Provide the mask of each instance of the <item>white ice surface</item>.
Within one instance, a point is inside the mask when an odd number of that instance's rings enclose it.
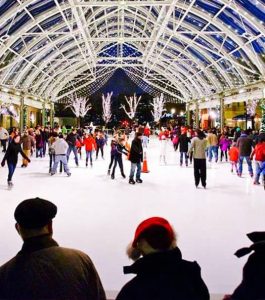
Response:
[[[57,174],[52,177],[48,174],[48,158],[38,159],[32,157],[32,162],[27,169],[20,168],[21,158],[13,179],[14,187],[10,192],[6,187],[7,168],[0,168],[0,197],[1,205],[0,232],[1,241],[0,252],[0,265],[14,256],[20,248],[22,243],[14,228],[13,212],[18,203],[27,198],[39,196],[54,202],[58,207],[58,213],[54,221],[54,237],[62,246],[80,249],[89,254],[94,262],[102,280],[104,287],[107,291],[118,291],[132,276],[123,275],[122,267],[131,263],[125,255],[125,248],[132,238],[136,227],[143,219],[153,216],[161,216],[167,218],[174,226],[178,234],[178,244],[185,259],[198,261],[202,269],[202,275],[209,288],[211,293],[229,293],[238,285],[241,279],[242,267],[248,257],[238,259],[232,254],[238,249],[251,243],[244,234],[257,230],[265,230],[265,192],[261,186],[254,186],[252,180],[248,175],[246,165],[244,166],[243,177],[239,178],[230,172],[229,163],[217,163],[208,164],[207,177],[207,189],[195,189],[192,166],[180,168],[178,154],[168,145],[166,166],[159,163],[159,142],[153,138],[147,152],[149,174],[142,174],[143,184],[129,185],[128,178],[123,179],[117,166],[115,181],[106,176],[109,162],[109,146],[105,152],[105,161],[100,158],[94,162],[94,168],[86,168],[84,158],[80,162],[80,167],[76,169],[72,153],[70,161],[72,175],[69,179],[65,174]],[[128,176],[130,163],[124,159],[125,172]]]

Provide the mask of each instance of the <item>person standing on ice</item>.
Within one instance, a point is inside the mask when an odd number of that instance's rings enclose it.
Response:
[[[72,132],[67,135],[66,141],[68,144],[69,145],[67,153],[67,161],[68,161],[72,150],[74,153],[76,166],[78,167],[79,165],[77,152],[76,143],[77,139],[79,139],[79,137],[76,129],[72,129]]]
[[[120,168],[121,174],[123,178],[126,178],[123,167],[122,154],[128,155],[128,151],[125,147],[125,140],[124,138],[120,138],[118,141],[118,142],[116,145],[116,150],[114,156],[114,164],[111,176],[111,179],[114,179],[115,177],[115,170],[118,163]]]
[[[197,188],[201,180],[202,187],[206,188],[206,155],[207,141],[205,137],[205,135],[202,131],[198,129],[196,132],[196,136],[192,139],[191,143],[191,147],[189,151],[189,155],[190,154],[192,150],[194,154],[194,172],[195,184],[196,188]]]
[[[161,127],[161,130],[158,137],[159,137],[160,145],[160,164],[163,159],[164,164],[166,164],[166,151],[167,147],[168,139],[170,135],[168,130],[163,127]]]
[[[68,177],[71,176],[67,161],[67,157],[66,157],[68,152],[67,152],[69,147],[67,142],[64,140],[62,132],[61,134],[60,132],[59,137],[51,146],[52,149],[54,149],[55,156],[55,160],[52,168],[51,175],[51,176],[55,174],[57,171],[57,169],[59,162],[62,162],[64,168],[64,172],[66,173]]]
[[[143,182],[141,178],[140,179],[141,173],[141,162],[143,161],[143,157],[142,138],[142,134],[141,132],[137,132],[133,141],[132,142],[130,152],[129,159],[131,162],[131,168],[129,178],[129,184],[135,184],[134,178],[135,170],[137,167],[136,176],[136,181],[137,183],[141,183]]]
[[[5,161],[7,161],[8,168],[9,172],[8,171],[8,176],[7,183],[8,181],[8,186],[11,187],[13,186],[12,179],[13,176],[15,171],[18,160],[18,154],[20,153],[24,159],[30,162],[30,159],[26,156],[22,150],[20,142],[20,137],[19,135],[15,135],[13,139],[9,145],[6,152],[4,157],[1,163],[1,166],[4,167],[5,165]]]

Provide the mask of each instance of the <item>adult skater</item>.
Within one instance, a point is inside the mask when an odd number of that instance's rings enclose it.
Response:
[[[136,176],[136,181],[137,183],[141,183],[143,182],[141,178],[140,179],[141,173],[141,162],[143,161],[143,157],[142,138],[142,134],[141,132],[137,132],[133,141],[132,142],[130,152],[129,159],[131,162],[131,168],[129,178],[129,184],[135,184],[134,177],[135,170],[137,167]]]
[[[205,154],[207,146],[207,141],[205,137],[205,135],[202,131],[198,129],[196,132],[196,136],[192,139],[191,143],[191,147],[189,151],[189,155],[193,150],[194,164],[194,171],[195,183],[196,189],[201,181],[203,187],[206,188],[206,156]]]
[[[67,160],[68,162],[71,152],[73,151],[75,157],[75,161],[77,168],[79,165],[77,152],[76,143],[77,139],[79,139],[79,137],[77,133],[77,130],[73,128],[71,133],[69,133],[66,139],[66,143],[67,141],[69,148],[68,146],[67,155]]]
[[[103,132],[104,131],[101,131],[97,134],[96,139],[97,148],[96,153],[96,159],[98,159],[98,154],[100,149],[101,153],[102,159],[104,159],[104,148],[106,141],[105,136]]]
[[[253,176],[253,172],[252,163],[250,159],[250,157],[252,150],[253,142],[251,138],[249,138],[246,131],[243,131],[237,141],[237,146],[239,149],[239,165],[238,176],[241,177],[242,175],[243,167],[243,163],[244,159],[245,159],[248,165],[248,168],[249,174],[252,178]]]
[[[92,261],[88,255],[78,250],[60,247],[53,238],[53,226],[52,219],[56,216],[57,208],[53,203],[43,199],[37,198],[25,200],[18,205],[15,210],[16,229],[23,241],[23,246],[16,256],[0,267],[0,299],[22,299],[26,300],[47,299],[68,299],[105,300],[106,298],[99,276]]]
[[[34,149],[35,143],[35,142],[34,138],[30,135],[29,136],[28,130],[25,130],[23,136],[21,138],[21,142],[24,154],[28,157],[30,157],[31,153],[31,150]],[[26,167],[28,166],[28,162],[27,160],[23,158],[21,167]]]
[[[166,152],[168,140],[170,136],[170,132],[166,129],[163,127],[161,127],[161,130],[158,137],[159,137],[160,145],[160,164],[163,159],[164,164],[166,164]]]
[[[115,154],[117,150],[118,139],[118,135],[119,134],[115,133],[111,141],[110,148],[111,149],[110,154],[110,163],[108,169],[108,174],[109,176],[111,172],[111,168],[115,160]]]
[[[153,217],[143,221],[136,229],[134,239],[127,249],[127,255],[136,262],[132,265],[124,268],[124,273],[137,275],[125,285],[117,296],[116,300],[194,300],[209,300],[210,298],[208,290],[201,276],[200,267],[197,262],[191,262],[182,259],[182,255],[180,250],[176,244],[176,235],[172,227],[166,219],[159,217]]]
[[[183,156],[185,159],[185,164],[187,168],[188,166],[188,152],[189,148],[190,138],[187,137],[186,129],[182,129],[182,132],[178,140],[178,142],[180,149],[180,166],[184,165],[183,164]]]
[[[72,175],[71,174],[68,166],[67,159],[66,155],[69,147],[67,142],[64,140],[62,132],[61,134],[60,132],[59,137],[50,147],[54,149],[55,156],[55,160],[52,168],[51,175],[54,175],[57,171],[57,169],[59,162],[62,162],[64,168],[64,172],[66,173],[68,177]]]
[[[122,154],[128,155],[128,151],[125,147],[125,140],[124,138],[120,138],[116,146],[116,151],[114,155],[114,164],[111,176],[111,179],[114,179],[115,177],[115,170],[118,163],[120,168],[121,174],[123,178],[126,178],[123,167]]]
[[[9,170],[8,174],[7,183],[8,181],[8,186],[11,187],[13,186],[12,178],[14,174],[17,165],[18,159],[18,154],[20,153],[24,159],[26,159],[29,163],[30,161],[30,159],[26,156],[22,150],[20,142],[20,136],[18,135],[16,135],[11,142],[8,147],[4,157],[1,163],[1,166],[4,167],[5,163],[5,161],[7,161],[8,169]]]

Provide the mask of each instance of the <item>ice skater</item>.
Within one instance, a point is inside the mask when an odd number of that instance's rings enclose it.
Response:
[[[236,144],[237,143],[233,142],[232,146],[229,151],[229,155],[231,167],[231,171],[233,174],[234,168],[235,168],[237,175],[238,173],[238,166],[239,154],[239,150],[236,146]]]
[[[7,182],[9,187],[11,188],[13,185],[12,178],[14,174],[17,165],[18,159],[18,154],[20,153],[24,159],[30,162],[30,159],[26,156],[22,150],[20,142],[20,137],[19,135],[15,135],[13,139],[9,145],[6,152],[4,157],[1,163],[1,166],[4,167],[5,165],[5,161],[7,161],[8,169],[9,170],[8,175]]]
[[[67,152],[69,147],[67,142],[64,140],[63,135],[61,132],[59,135],[59,138],[53,143],[51,147],[54,149],[55,155],[55,160],[52,168],[51,175],[54,175],[57,171],[57,169],[59,162],[62,162],[64,169],[64,170],[68,177],[71,176],[67,161]]]
[[[111,179],[114,179],[115,177],[115,170],[118,163],[120,168],[121,174],[123,178],[127,178],[126,177],[124,173],[123,163],[122,158],[122,154],[128,155],[128,151],[125,147],[125,140],[124,138],[120,138],[118,141],[118,143],[116,145],[116,150],[114,156],[114,164],[111,175]]]
[[[141,142],[142,137],[142,133],[138,132],[137,132],[133,141],[132,142],[130,152],[129,159],[131,162],[131,168],[129,178],[129,184],[135,184],[134,177],[135,171],[137,167],[136,176],[136,181],[137,183],[141,183],[143,182],[141,178],[141,163],[143,160],[143,155],[142,140]]]
[[[166,166],[166,154],[167,146],[169,135],[169,131],[162,127],[161,126],[161,130],[159,134],[160,148],[160,164],[163,159],[163,161]]]
[[[88,133],[86,133],[84,138],[83,143],[85,147],[86,155],[86,168],[88,165],[88,160],[90,160],[90,165],[92,168],[93,164],[93,161],[92,156],[93,152],[97,149],[97,147],[95,139],[94,139],[92,134]]]

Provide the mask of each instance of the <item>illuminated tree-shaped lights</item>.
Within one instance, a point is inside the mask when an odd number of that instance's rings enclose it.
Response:
[[[83,118],[84,118],[87,112],[92,108],[87,99],[82,97],[78,98],[77,96],[72,96],[68,102],[68,104],[65,108],[69,107],[75,115],[77,119],[78,126],[80,126],[80,117]]]
[[[103,119],[105,123],[106,124],[110,122],[112,114],[111,109],[111,98],[113,94],[113,92],[109,93],[108,92],[106,97],[103,93],[102,95],[102,99],[103,115]]]
[[[160,118],[161,118],[164,111],[165,111],[164,107],[165,101],[163,93],[161,93],[159,98],[158,96],[154,98],[153,99],[153,103],[150,104],[153,106],[152,116],[153,114],[154,120],[155,122],[159,122]]]
[[[258,99],[254,99],[252,100],[248,100],[246,108],[247,112],[247,114],[248,114],[252,117],[254,117],[256,113],[256,109],[258,104]]]
[[[137,100],[137,97],[135,93],[134,95],[129,97],[129,99],[125,96],[126,103],[128,104],[129,108],[129,110],[126,109],[125,105],[123,105],[121,106],[129,118],[132,120],[134,119],[138,105],[141,99],[141,95]]]

